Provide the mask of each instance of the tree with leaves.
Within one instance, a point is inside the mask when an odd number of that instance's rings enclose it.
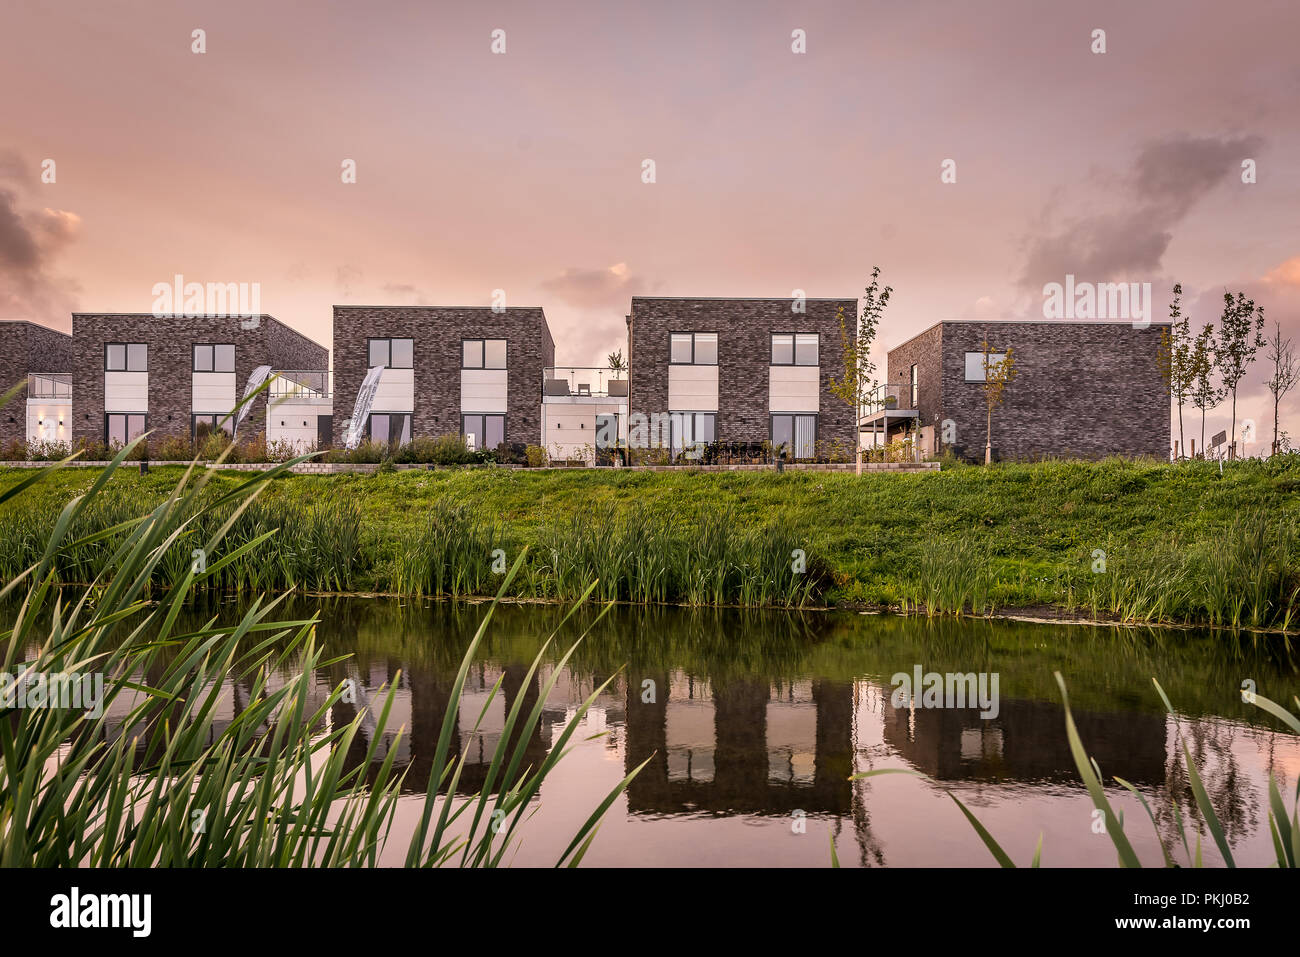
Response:
[[[1170,325],[1162,330],[1158,354],[1158,362],[1171,398],[1177,403],[1179,444],[1180,455],[1186,456],[1187,452],[1184,433],[1183,408],[1188,399],[1192,384],[1190,365],[1192,346],[1189,317],[1183,315],[1180,302],[1182,293],[1181,284],[1174,284],[1173,297],[1170,307]]]
[[[1219,335],[1213,341],[1214,362],[1223,385],[1232,398],[1232,429],[1229,434],[1234,459],[1236,447],[1236,408],[1238,387],[1257,351],[1265,345],[1261,332],[1264,322],[1264,310],[1242,292],[1238,292],[1235,299],[1231,293],[1224,291],[1224,311],[1220,321]]]
[[[627,366],[621,349],[607,355],[608,368],[612,371],[617,372],[626,370]]]
[[[1201,411],[1201,456],[1206,456],[1205,439],[1206,417],[1208,410],[1218,406],[1224,397],[1225,391],[1213,381],[1213,375],[1215,367],[1213,348],[1214,335],[1212,323],[1208,323],[1193,340],[1189,364],[1191,383],[1189,398],[1192,404]]]
[[[830,378],[830,392],[852,407],[854,427],[858,428],[862,410],[878,384],[875,378],[876,366],[871,357],[871,351],[884,312],[892,294],[892,286],[881,287],[879,281],[880,267],[876,266],[872,271],[871,280],[864,293],[862,311],[854,330],[850,331],[842,307],[837,311],[845,371],[842,379]],[[860,433],[855,442],[856,474],[862,475],[862,454]]]
[[[1274,411],[1274,426],[1270,455],[1276,455],[1279,450],[1279,412],[1281,400],[1300,382],[1300,356],[1295,352],[1291,338],[1283,339],[1280,324],[1275,321],[1275,330],[1268,342],[1269,351],[1265,356],[1272,366],[1272,372],[1267,384],[1273,399]]]
[[[983,357],[984,383],[983,390],[985,395],[987,416],[986,425],[986,444],[985,465],[991,464],[991,422],[993,409],[1001,405],[1004,397],[1005,389],[1016,379],[1016,370],[1013,347],[1007,347],[1000,360],[995,360],[990,344],[986,339],[982,347]]]

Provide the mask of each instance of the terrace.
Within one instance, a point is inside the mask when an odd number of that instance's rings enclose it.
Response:
[[[596,367],[564,367],[555,366],[544,368],[543,400],[587,398],[605,398],[626,399],[628,395],[628,369],[614,370]]]

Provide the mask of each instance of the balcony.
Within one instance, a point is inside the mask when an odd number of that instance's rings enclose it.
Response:
[[[546,367],[544,371],[543,400],[595,397],[627,398],[629,394],[628,387],[628,371],[594,367]]]
[[[275,370],[269,388],[269,398],[273,401],[280,399],[287,399],[312,402],[330,399],[332,395],[331,373],[323,370]]]
[[[30,373],[28,379],[27,398],[50,399],[70,399],[72,395],[72,378],[71,373]]]
[[[867,397],[863,405],[859,423],[860,429],[873,430],[884,426],[887,430],[890,423],[900,419],[916,419],[918,414],[913,401],[911,384],[886,384],[878,385]]]

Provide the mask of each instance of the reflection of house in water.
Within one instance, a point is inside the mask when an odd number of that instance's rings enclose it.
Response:
[[[1050,780],[1079,785],[1079,778],[1065,732],[1064,712],[1059,703],[1001,697],[998,717],[986,720],[979,717],[979,708],[893,708],[889,701],[893,686],[884,685],[884,741],[916,769],[940,780]],[[1074,709],[1074,719],[1089,755],[1095,759],[1108,779],[1115,775],[1136,783],[1161,783],[1165,777],[1165,721],[1162,715],[1133,712],[1091,712]]]
[[[475,794],[483,787],[494,753],[505,734],[507,716],[518,701],[520,709],[509,738],[510,756],[521,741],[522,729],[539,699],[541,686],[550,672],[529,675],[529,664],[475,664],[468,675],[454,719],[447,761],[465,760],[456,793]],[[372,660],[365,674],[357,676],[366,691],[358,705],[368,699],[377,713],[385,703],[377,689],[396,680],[398,668],[403,668],[380,745],[376,750],[369,770],[373,773],[386,756],[399,729],[404,729],[394,762],[395,770],[407,772],[402,789],[405,794],[425,792],[454,686],[454,675],[429,668],[406,668],[407,663],[385,658]],[[550,701],[542,708],[538,723],[524,744],[519,773],[535,770],[546,757],[559,732],[591,689],[563,673],[558,679]],[[374,716],[369,713],[363,720],[362,732],[354,739],[348,758],[349,768],[364,761],[376,730]],[[354,720],[359,706],[339,701],[331,711],[334,726]],[[594,715],[614,711],[621,718],[622,705],[605,696],[591,709]],[[348,674],[331,674],[329,680],[337,682]],[[497,790],[502,783],[499,776],[492,789]],[[565,706],[576,695],[576,703]]]
[[[630,811],[677,813],[689,810],[786,814],[795,809],[826,812],[847,812],[852,794],[848,779],[852,769],[852,683],[845,681],[816,680],[777,684],[765,678],[726,678],[714,681],[663,672],[631,675],[628,682],[626,766],[629,770],[654,755],[627,790]],[[642,702],[643,680],[654,681],[656,701]]]

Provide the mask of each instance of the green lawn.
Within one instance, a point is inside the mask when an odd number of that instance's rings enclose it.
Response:
[[[1294,537],[1300,503],[1300,455],[1230,464],[1221,475],[1215,463],[1100,462],[948,467],[937,473],[863,475],[808,472],[665,472],[475,469],[284,477],[263,494],[264,502],[305,508],[355,504],[362,511],[361,555],[347,586],[356,591],[384,590],[398,542],[426,522],[431,511],[450,500],[468,504],[476,515],[501,521],[506,543],[538,547],[558,528],[636,508],[647,525],[670,525],[689,537],[701,515],[727,515],[735,528],[778,524],[834,574],[823,596],[827,602],[893,605],[916,594],[917,578],[951,576],[950,555],[975,555],[991,602],[1000,608],[1084,604],[1083,589],[1108,590],[1112,597],[1099,605],[1124,616],[1128,602],[1092,571],[1095,549],[1104,550],[1109,574],[1152,574],[1151,557],[1205,554],[1201,571],[1176,574],[1207,577],[1207,581],[1180,581],[1189,596],[1161,614],[1136,617],[1196,620],[1197,594],[1213,584],[1214,550],[1233,537],[1235,524],[1250,519],[1284,538],[1280,588],[1299,585]],[[179,478],[180,467],[155,467],[147,477],[125,468],[111,480],[109,493],[141,511],[161,500]],[[66,468],[21,497],[25,513],[50,513],[92,481],[93,472]],[[0,469],[0,490],[31,474],[24,470]],[[214,483],[223,489],[247,480],[247,473],[223,472]],[[13,513],[0,505],[0,548]]]

